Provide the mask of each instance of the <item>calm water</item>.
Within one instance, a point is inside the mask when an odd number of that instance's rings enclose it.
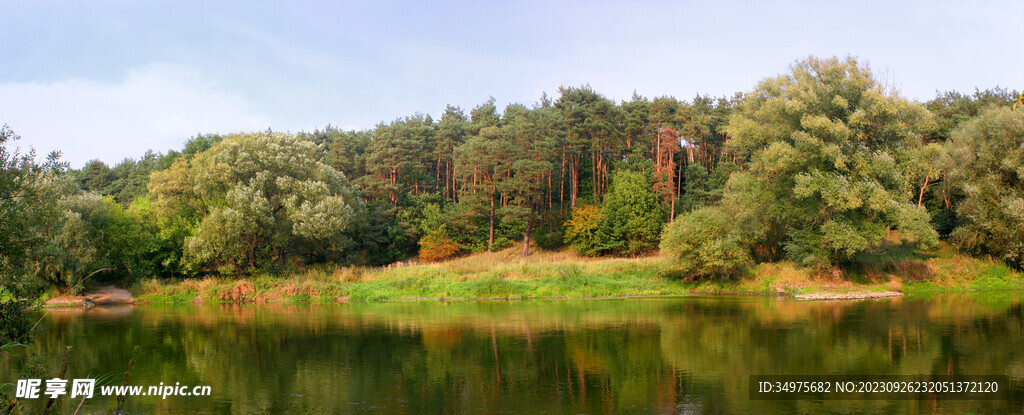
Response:
[[[37,342],[39,351],[57,368],[64,345],[74,346],[66,379],[123,372],[137,346],[137,363],[132,371],[134,384],[211,385],[211,397],[129,397],[128,413],[316,413],[986,413],[1024,413],[1024,310],[1019,293],[998,296],[901,299],[861,302],[801,302],[786,298],[750,297],[677,298],[594,301],[565,301],[341,304],[335,305],[215,305],[170,307],[98,308],[86,311],[53,311],[43,320]],[[949,374],[1007,374],[1017,384],[1009,401],[749,401],[746,376],[756,374]],[[87,401],[79,413],[108,413],[117,405],[113,398],[99,397]],[[0,357],[0,381],[16,380],[23,359]],[[65,404],[64,413],[72,413],[76,404]]]

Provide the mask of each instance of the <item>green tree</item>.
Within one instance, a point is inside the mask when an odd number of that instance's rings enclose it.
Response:
[[[394,206],[387,200],[370,200],[362,206],[362,214],[356,216],[358,220],[353,223],[353,227],[347,232],[348,237],[357,242],[355,263],[378,266],[390,264],[404,259],[415,251],[415,245],[417,241],[413,238],[409,224],[399,219],[399,207]]]
[[[28,266],[32,275],[65,292],[76,294],[83,289],[86,279],[98,273],[111,270],[111,264],[103,242],[104,230],[108,221],[108,209],[101,195],[93,192],[83,193],[67,180],[66,175],[54,178],[46,185],[52,188],[51,193],[58,196],[57,203],[60,214],[44,228],[42,233],[48,241]]]
[[[387,199],[397,206],[399,199],[409,193],[416,194],[426,192],[434,186],[435,176],[432,172],[433,163],[432,152],[435,129],[435,124],[429,115],[415,114],[416,115],[393,121],[389,124],[380,123],[374,132],[374,137],[370,144],[366,158],[367,175],[356,181],[361,188],[367,191],[369,196],[376,199]]]
[[[719,206],[703,207],[683,215],[667,226],[660,244],[660,250],[673,259],[675,264],[674,270],[687,278],[700,277],[722,277],[735,275],[743,268],[752,262],[749,242],[732,216]]]
[[[0,127],[0,278],[3,278],[3,287],[12,292],[21,293],[22,281],[17,278],[24,273],[26,264],[47,240],[43,231],[60,214],[55,202],[56,198],[46,183],[64,171],[66,164],[59,162],[60,153],[51,153],[43,164],[36,164],[35,159],[36,155],[34,149],[22,154],[18,149],[9,147],[20,138],[6,124]]]
[[[508,166],[508,171],[501,180],[501,190],[510,201],[504,208],[504,218],[524,222],[522,256],[527,256],[534,223],[542,210],[549,204],[549,181],[555,169],[554,158],[556,148],[565,136],[565,127],[561,117],[553,109],[542,107],[530,111],[520,105],[510,105],[505,112],[506,125],[502,129],[501,139],[506,142],[505,148],[509,150],[505,162]]]
[[[78,180],[81,190],[101,192],[107,189],[116,177],[108,166],[103,162],[99,160],[91,160],[85,164],[81,170],[77,172]]]
[[[471,213],[486,215],[488,219],[487,249],[492,250],[494,246],[496,217],[500,194],[498,188],[500,176],[506,174],[505,158],[510,152],[508,143],[501,139],[501,132],[499,128],[494,126],[481,129],[479,136],[471,136],[455,150],[455,168],[457,176],[463,184],[461,189],[460,204],[467,207]]]
[[[322,130],[317,129],[312,132],[303,132],[298,134],[299,138],[311,140],[326,151],[324,162],[342,173],[350,179],[366,176],[366,154],[373,136],[372,132],[364,131],[344,131],[329,125]]]
[[[611,188],[600,211],[602,218],[598,228],[604,240],[599,252],[626,255],[635,255],[651,251],[657,247],[665,219],[665,208],[652,188],[649,177],[641,173],[625,170],[619,170],[614,173]]]
[[[991,253],[1019,268],[1024,268],[1024,112],[1014,111],[1005,107],[991,107],[983,112],[975,119],[961,125],[946,143],[949,157],[946,163],[948,170],[947,176],[951,183],[962,192],[963,198],[956,206],[956,212],[961,224],[953,232],[954,241],[970,251]]]
[[[754,242],[773,252],[784,251],[788,257],[805,266],[828,267],[850,260],[857,254],[879,245],[893,228],[900,229],[900,238],[928,244],[936,242],[936,234],[929,225],[927,212],[911,203],[910,187],[904,172],[912,150],[922,145],[922,138],[934,128],[930,113],[922,106],[888,92],[853,58],[820,60],[812,57],[794,64],[791,73],[763,80],[754,92],[747,95],[726,128],[730,148],[749,168],[733,175],[725,198],[745,208],[743,212],[756,217]]]
[[[489,97],[487,101],[475,107],[470,113],[470,120],[469,124],[466,128],[466,134],[474,136],[479,135],[482,129],[489,127],[495,127],[499,125],[500,117],[493,97]]]
[[[917,193],[919,204],[925,206],[932,217],[933,227],[943,236],[949,235],[958,224],[954,208],[964,196],[955,186],[950,186],[941,162],[945,157],[943,143],[947,142],[958,126],[976,117],[986,108],[993,106],[1011,107],[1016,92],[996,87],[992,89],[981,90],[977,89],[971,94],[966,94],[955,91],[939,92],[936,97],[924,104],[935,116],[937,127],[929,139],[929,145],[921,151],[916,160],[916,172],[912,182],[918,185]]]
[[[106,221],[102,229],[102,247],[112,270],[105,275],[96,275],[101,278],[109,276],[126,286],[135,280],[157,276],[165,273],[162,263],[173,250],[159,238],[159,229],[153,217],[146,197],[135,198],[128,208],[124,208],[109,197],[105,197],[104,202],[106,210]]]
[[[575,208],[579,194],[580,185],[584,180],[581,173],[589,177],[592,194],[595,201],[599,201],[608,186],[612,161],[617,159],[623,148],[623,126],[627,114],[613,102],[593,90],[589,85],[579,87],[559,87],[560,96],[554,105],[564,119],[567,133],[562,149],[567,171],[570,205]],[[590,174],[581,171],[586,161],[586,154],[589,154]]]
[[[468,121],[460,108],[448,105],[437,127],[435,152],[437,177],[437,182],[443,186],[443,194],[454,202],[456,201],[456,189],[454,156],[455,149],[465,141]]]
[[[926,103],[926,107],[934,114],[937,125],[935,136],[940,141],[944,141],[950,138],[959,125],[979,115],[987,108],[991,106],[999,106],[1012,107],[1018,92],[997,87],[984,90],[976,89],[973,94],[967,94],[956,91],[949,91],[937,93],[936,97]]]
[[[307,261],[339,258],[352,253],[353,242],[346,233],[357,219],[361,203],[356,197],[347,179],[320,159],[317,146],[311,141],[280,133],[265,132],[230,136],[188,161],[179,161],[154,182],[155,204],[165,219],[176,210],[184,209],[186,214],[197,214],[201,218],[184,242],[184,263],[194,269],[213,269],[233,273],[283,262],[290,257]]]
[[[648,137],[652,134],[651,115],[651,104],[648,99],[638,94],[634,91],[631,101],[622,103],[621,108],[624,114],[623,127],[626,149],[632,150],[633,146],[645,146],[648,141]]]
[[[12,341],[27,341],[30,325],[27,310],[28,304],[21,301],[31,290],[28,267],[32,260],[39,255],[39,249],[48,242],[43,231],[59,214],[53,195],[48,193],[42,182],[64,170],[67,166],[59,161],[59,153],[51,153],[43,164],[36,163],[34,149],[22,154],[17,148],[12,148],[13,143],[21,138],[5,124],[0,129],[0,345]]]
[[[147,188],[151,173],[166,168],[167,162],[164,156],[148,150],[139,160],[127,158],[113,168],[111,172],[114,178],[108,187],[99,192],[103,195],[110,196],[123,206],[127,206],[133,199],[143,196],[147,193]]]

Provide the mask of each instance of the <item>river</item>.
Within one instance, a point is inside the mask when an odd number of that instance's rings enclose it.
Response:
[[[1024,308],[1020,292],[996,295],[899,298],[852,302],[804,302],[785,297],[695,297],[578,301],[401,302],[304,305],[299,304],[100,307],[87,310],[52,310],[43,318],[33,344],[53,373],[66,346],[72,346],[65,379],[101,377],[101,382],[117,385],[134,354],[130,384],[210,386],[210,396],[126,397],[126,413],[319,414],[342,413],[708,413],[1024,413]],[[998,374],[1008,376],[1004,400],[913,399],[909,400],[750,400],[749,375],[892,375]],[[86,398],[79,413],[112,413],[118,404],[113,397]],[[14,383],[27,359],[10,355],[0,358],[3,381]],[[25,401],[29,414],[41,408],[44,399]],[[73,413],[80,399],[63,403],[62,413]]]

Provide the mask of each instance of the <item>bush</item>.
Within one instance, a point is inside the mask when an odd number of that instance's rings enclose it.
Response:
[[[434,262],[450,258],[459,253],[461,247],[453,240],[445,235],[443,231],[434,231],[420,239],[419,244],[420,248],[419,255],[422,260],[429,262]]]
[[[563,230],[558,225],[544,225],[537,230],[533,238],[538,247],[544,250],[554,250],[560,248],[564,245],[563,238]]]
[[[24,343],[28,343],[31,324],[26,304],[11,296],[0,286],[0,345],[13,342]]]
[[[719,207],[704,207],[683,215],[667,226],[660,245],[662,252],[674,260],[677,271],[687,278],[698,277],[720,277],[734,275],[751,263],[750,249],[734,220]]]
[[[598,232],[600,223],[603,218],[599,207],[592,205],[581,205],[572,209],[570,220],[565,223],[564,240],[574,248],[581,255],[595,256],[599,255],[598,248],[600,245]]]

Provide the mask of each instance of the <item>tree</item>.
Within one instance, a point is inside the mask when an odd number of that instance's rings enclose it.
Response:
[[[443,184],[443,194],[456,203],[456,190],[454,156],[455,148],[462,144],[465,140],[468,121],[460,108],[448,105],[437,127],[435,152],[437,177],[438,183]]]
[[[393,121],[389,124],[380,123],[377,127],[366,158],[367,176],[361,177],[357,182],[372,198],[389,200],[393,205],[397,206],[399,199],[408,193],[417,194],[428,191],[433,185],[435,178],[431,171],[433,165],[432,154],[434,135],[434,122],[428,114],[414,114],[416,115]]]
[[[621,108],[624,113],[624,119],[623,132],[625,136],[626,143],[626,149],[631,149],[635,145],[645,145],[647,138],[651,133],[651,104],[648,99],[638,94],[634,91],[631,101],[622,103]]]
[[[113,168],[111,172],[114,178],[110,185],[100,191],[101,195],[110,196],[123,206],[127,206],[131,201],[146,194],[149,179],[152,172],[166,168],[169,164],[166,157],[148,150],[139,160],[127,158]]]
[[[425,261],[432,262],[450,258],[461,252],[461,246],[452,235],[452,231],[449,229],[451,205],[443,195],[433,194],[421,199],[421,208],[416,212],[409,212],[417,214],[413,225],[419,233],[419,257]]]
[[[955,91],[942,92],[925,104],[935,117],[937,127],[928,139],[929,145],[919,151],[915,162],[917,169],[913,182],[919,185],[918,198],[919,204],[925,206],[932,217],[932,223],[940,235],[947,236],[958,226],[957,217],[953,207],[961,201],[963,194],[954,186],[950,186],[941,162],[945,157],[945,148],[942,144],[947,142],[958,126],[976,117],[985,109],[992,106],[1010,107],[1016,92],[996,87],[992,89],[981,90],[977,89],[971,94],[966,94]]]
[[[945,141],[949,138],[959,125],[977,116],[987,108],[993,105],[1011,107],[1018,92],[996,87],[997,88],[982,90],[976,89],[973,94],[966,94],[956,91],[949,91],[937,93],[936,97],[924,104],[935,116],[937,127],[934,134],[938,141]]]
[[[484,128],[498,126],[500,119],[495,102],[494,97],[489,97],[487,101],[475,107],[470,114],[470,121],[466,129],[466,135],[479,135]]]
[[[769,251],[784,250],[787,256],[803,265],[826,268],[850,260],[857,254],[879,245],[893,228],[901,229],[900,238],[929,245],[936,241],[935,231],[928,225],[928,213],[911,202],[910,186],[901,166],[907,163],[912,150],[922,145],[922,137],[934,128],[931,116],[924,107],[888,92],[853,58],[820,60],[812,57],[794,64],[791,73],[763,80],[752,94],[748,94],[729,122],[726,131],[731,138],[729,148],[749,166],[747,170],[733,174],[725,198],[747,207],[745,211],[758,215],[762,233],[753,237]]]
[[[726,185],[731,174],[739,168],[736,164],[729,162],[718,163],[710,173],[700,162],[687,165],[682,176],[683,187],[677,206],[679,213],[686,213],[701,207],[714,205],[722,199]]]
[[[576,207],[581,181],[581,163],[585,162],[584,154],[590,154],[590,183],[594,200],[599,201],[608,185],[608,174],[613,159],[621,150],[622,125],[626,114],[611,101],[596,92],[588,85],[580,87],[559,87],[560,96],[554,106],[562,116],[566,126],[567,136],[562,147],[564,166],[568,180],[569,200],[572,207]]]
[[[663,127],[658,135],[656,146],[653,177],[654,177],[653,189],[661,197],[663,201],[669,208],[669,220],[674,220],[675,203],[677,198],[676,183],[675,177],[676,171],[675,155],[681,148],[679,144],[679,136],[676,130],[670,127]]]
[[[35,150],[23,154],[16,148],[12,151],[9,146],[21,138],[6,125],[0,126],[0,275],[5,289],[20,294],[22,282],[15,277],[24,273],[24,267],[39,247],[46,243],[46,237],[42,231],[59,214],[54,196],[45,185],[46,181],[64,171],[66,164],[59,162],[59,153],[51,153],[42,165],[35,163]]]
[[[151,220],[159,229],[158,236],[166,250],[161,265],[164,270],[172,275],[181,275],[191,273],[187,264],[183,261],[184,253],[184,241],[193,234],[196,228],[208,212],[207,200],[199,194],[194,178],[191,174],[192,166],[192,156],[180,156],[166,169],[152,173],[148,186],[149,196],[142,202],[150,213]]]
[[[283,262],[289,258],[300,258],[306,261],[341,258],[351,252],[354,244],[346,233],[362,210],[347,179],[317,157],[318,149],[313,142],[284,134],[264,132],[229,136],[189,161],[176,162],[164,177],[154,178],[155,203],[164,216],[175,211],[164,205],[177,205],[198,214],[201,218],[184,243],[184,263],[193,269],[216,269],[222,272],[233,273]]]
[[[948,180],[963,193],[963,198],[956,206],[956,213],[961,222],[952,235],[959,245],[971,251],[992,253],[1018,268],[1024,268],[1024,113],[1004,107],[990,107],[975,119],[961,125],[946,143],[949,158],[946,163]]]
[[[311,140],[326,151],[324,162],[353,180],[367,175],[366,164],[367,151],[373,136],[372,132],[366,131],[344,131],[329,125],[322,130],[316,129],[312,132],[305,132],[297,134],[299,138]]]
[[[479,136],[471,136],[455,150],[456,175],[463,184],[459,203],[469,207],[472,212],[486,215],[488,219],[488,236],[487,249],[492,251],[494,244],[495,221],[497,211],[496,198],[500,197],[498,186],[499,176],[505,173],[506,166],[504,161],[509,153],[506,142],[501,139],[501,132],[499,128],[491,126],[482,129]]]
[[[505,218],[526,222],[523,237],[522,256],[528,256],[531,233],[536,218],[547,203],[548,180],[554,172],[554,151],[565,136],[565,127],[560,116],[550,108],[538,108],[531,111],[520,105],[510,105],[505,112],[506,125],[502,129],[502,139],[507,143],[505,148],[510,150],[505,161],[508,165],[508,171],[501,179],[501,190],[508,198],[510,203],[505,206]]]
[[[91,160],[85,164],[82,169],[78,172],[78,180],[81,190],[101,192],[107,189],[107,188],[116,177],[105,163],[99,160]]]
[[[38,250],[48,242],[42,230],[59,215],[54,199],[42,184],[47,178],[60,173],[66,168],[66,164],[59,162],[59,153],[51,153],[43,164],[36,164],[34,149],[22,154],[16,148],[12,150],[11,145],[21,138],[6,125],[0,126],[0,324],[0,344],[12,341],[27,341],[30,325],[26,304],[20,300],[28,293],[27,267],[33,258],[38,256]]]
[[[599,225],[599,232],[604,240],[598,251],[623,255],[635,255],[651,251],[657,247],[665,219],[665,208],[652,188],[650,179],[641,173],[624,170],[614,172],[611,188],[605,199],[601,212],[602,219]]]
[[[54,286],[67,293],[76,294],[84,288],[84,283],[87,278],[97,273],[111,270],[111,264],[103,242],[104,230],[108,221],[108,209],[102,197],[95,192],[83,193],[63,177],[54,177],[47,186],[51,187],[52,194],[58,195],[57,203],[60,214],[43,229],[47,242],[40,254],[28,264],[31,275]]]

